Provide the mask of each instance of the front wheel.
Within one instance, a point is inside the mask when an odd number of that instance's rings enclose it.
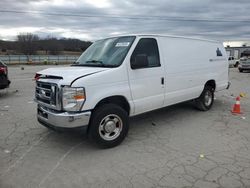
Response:
[[[206,111],[208,110],[212,107],[214,100],[214,89],[210,86],[205,86],[205,87],[202,93],[199,98],[198,97],[195,101],[196,103],[196,107],[200,110],[202,111]]]
[[[243,72],[243,70],[241,69],[239,69],[239,72]]]
[[[95,109],[91,118],[91,119],[89,131],[88,133],[91,140],[92,140],[98,145],[103,148],[109,148],[114,147],[120,144],[125,138],[128,132],[129,128],[129,121],[128,114],[124,109],[117,105],[113,104],[105,104]]]

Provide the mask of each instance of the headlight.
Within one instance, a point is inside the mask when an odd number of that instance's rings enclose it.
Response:
[[[66,111],[80,111],[84,103],[86,98],[85,95],[85,88],[71,87],[66,86],[62,88],[63,94],[62,98],[63,108]]]

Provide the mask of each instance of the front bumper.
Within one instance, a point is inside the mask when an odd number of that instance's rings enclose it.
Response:
[[[42,124],[46,126],[47,125],[51,127],[58,128],[75,128],[86,127],[88,126],[91,114],[91,111],[76,113],[60,112],[53,110],[47,108],[40,105],[38,105],[37,108],[37,115],[38,121]]]

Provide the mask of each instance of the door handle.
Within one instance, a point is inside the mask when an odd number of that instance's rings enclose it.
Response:
[[[161,80],[161,84],[164,85],[164,77],[162,77]]]

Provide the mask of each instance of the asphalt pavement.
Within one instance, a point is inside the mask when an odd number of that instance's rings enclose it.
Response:
[[[229,90],[216,93],[214,105],[210,111],[202,112],[195,109],[190,101],[131,118],[130,123],[130,130],[128,136],[122,144],[112,149],[100,149],[87,140],[86,135],[76,132],[59,133],[49,130],[38,123],[36,119],[36,105],[33,101],[34,95],[35,82],[32,80],[36,71],[55,66],[23,66],[24,70],[19,66],[10,66],[9,72],[12,83],[8,89],[0,90],[0,188],[72,188],[105,187],[109,188],[116,187],[140,188],[155,187],[199,187],[204,188],[223,187],[227,188],[250,187],[250,73],[240,73],[234,68],[230,69],[230,80],[232,84]],[[230,112],[235,101],[235,97],[241,94],[241,107],[243,114],[233,116]]]

